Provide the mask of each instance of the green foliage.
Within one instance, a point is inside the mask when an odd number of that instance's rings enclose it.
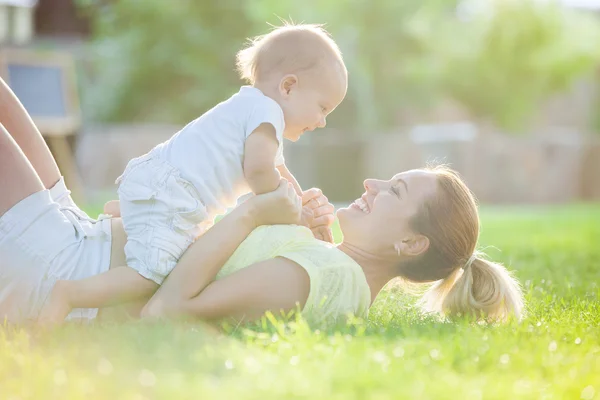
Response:
[[[595,70],[600,63],[600,47],[596,45],[600,39],[600,27],[596,17],[565,9],[551,2],[525,1],[506,1],[490,0],[488,8],[474,13],[469,21],[463,22],[454,36],[448,36],[440,52],[447,51],[447,69],[444,75],[443,91],[466,106],[475,117],[490,120],[500,126],[511,129],[520,128],[536,110],[540,103],[551,95],[568,89],[576,79],[587,76]]]
[[[79,0],[83,8],[91,13],[95,22],[93,52],[96,65],[95,84],[84,93],[91,101],[90,108],[97,118],[108,120],[137,120],[185,123],[232,94],[241,83],[234,70],[235,55],[248,37],[264,33],[269,29],[267,23],[280,24],[279,17],[301,22],[324,23],[342,49],[350,74],[348,97],[329,119],[330,126],[341,128],[359,128],[364,131],[389,128],[401,123],[406,114],[435,106],[441,98],[457,99],[477,120],[486,120],[510,129],[522,127],[544,99],[569,87],[575,80],[592,72],[600,59],[599,22],[591,16],[562,9],[550,2],[489,0],[477,4],[489,4],[483,10],[472,12],[466,19],[457,0],[353,0],[349,1],[289,0],[231,0],[215,2],[184,0],[175,2],[120,0],[98,6],[94,0]]]
[[[216,99],[231,95],[239,86],[235,66],[235,54],[250,33],[256,31],[244,13],[244,0],[231,0],[215,2],[202,2],[191,0],[168,2],[157,0],[122,0],[109,3],[93,11],[95,18],[95,42],[93,48],[96,65],[96,83],[90,89],[90,96],[95,100],[92,107],[99,119],[178,122],[182,123],[195,118],[215,104]]]
[[[286,324],[269,318],[256,325],[229,327],[225,336],[200,323],[133,322],[122,324],[71,325],[49,332],[32,333],[19,329],[0,328],[0,397],[28,399],[234,399],[400,399],[458,399],[462,398],[509,399],[549,398],[562,399],[597,399],[600,392],[600,292],[598,288],[600,255],[597,239],[600,235],[600,208],[597,204],[546,208],[485,208],[482,214],[482,247],[491,246],[487,250],[493,260],[503,262],[516,272],[526,291],[527,315],[522,322],[499,326],[476,325],[467,322],[445,323],[422,317],[412,306],[414,299],[394,289],[388,289],[376,301],[367,321],[356,320],[343,327],[326,331],[313,331],[301,320],[293,320]]]
[[[394,125],[398,120],[398,109],[404,106],[431,105],[436,94],[431,75],[436,73],[425,45],[441,12],[451,10],[456,0],[434,0],[423,6],[420,0],[401,2],[380,0],[375,8],[371,2],[359,0],[348,2],[341,8],[339,2],[256,0],[252,1],[232,0],[221,2],[200,2],[188,0],[170,3],[153,0],[144,3],[134,0],[120,0],[100,6],[89,0],[80,0],[80,5],[93,16],[95,37],[91,52],[95,62],[96,82],[84,93],[90,101],[89,109],[96,118],[107,120],[137,120],[185,123],[231,94],[241,84],[234,71],[235,55],[248,37],[263,33],[270,29],[268,24],[281,24],[280,17],[298,21],[325,24],[342,48],[351,76],[349,92],[346,100],[330,121],[332,126],[374,128]]]

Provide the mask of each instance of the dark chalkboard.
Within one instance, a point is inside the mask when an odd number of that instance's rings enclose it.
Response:
[[[68,117],[68,111],[65,102],[65,86],[63,83],[63,69],[57,66],[36,66],[20,64],[11,64],[10,62],[7,66],[8,70],[8,79],[9,85],[23,104],[26,109],[32,117]]]

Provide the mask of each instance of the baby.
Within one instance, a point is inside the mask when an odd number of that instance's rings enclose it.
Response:
[[[125,248],[127,266],[114,268],[97,276],[77,281],[59,281],[38,317],[41,324],[62,322],[73,308],[97,308],[150,296],[165,279],[194,240],[213,224],[214,217],[235,205],[238,198],[249,191],[258,194],[276,190],[282,177],[291,182],[300,196],[302,191],[296,180],[285,165],[283,154],[283,138],[296,142],[306,131],[325,126],[327,115],[341,103],[347,91],[347,71],[338,47],[325,30],[316,25],[286,25],[250,41],[250,45],[237,54],[237,64],[241,77],[251,84],[191,122],[167,141],[157,146],[147,154],[130,161],[121,177],[117,180],[121,214],[127,237]]]

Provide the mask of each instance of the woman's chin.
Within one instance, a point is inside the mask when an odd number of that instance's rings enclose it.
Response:
[[[336,212],[336,215],[338,218],[346,216],[354,215],[356,216],[365,215],[365,212],[360,209],[357,205],[353,203],[347,207],[338,209]]]
[[[353,209],[352,211],[351,207],[346,207],[344,208],[340,208],[335,212],[335,216],[339,219],[344,219],[348,214],[352,213]]]
[[[351,205],[351,206],[343,208],[338,209],[335,214],[339,222],[340,227],[342,230],[347,227],[355,224],[360,222],[360,217],[364,215],[360,209],[357,209]]]

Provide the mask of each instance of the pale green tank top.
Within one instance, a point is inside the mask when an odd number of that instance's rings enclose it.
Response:
[[[338,323],[341,319],[349,314],[360,317],[366,317],[371,299],[370,290],[361,267],[351,258],[331,244],[315,239],[308,228],[294,225],[261,226],[254,230],[237,249],[222,268],[215,279],[221,279],[252,264],[277,257],[283,257],[295,262],[305,269],[310,279],[310,292],[302,313],[307,320],[322,326]]]

